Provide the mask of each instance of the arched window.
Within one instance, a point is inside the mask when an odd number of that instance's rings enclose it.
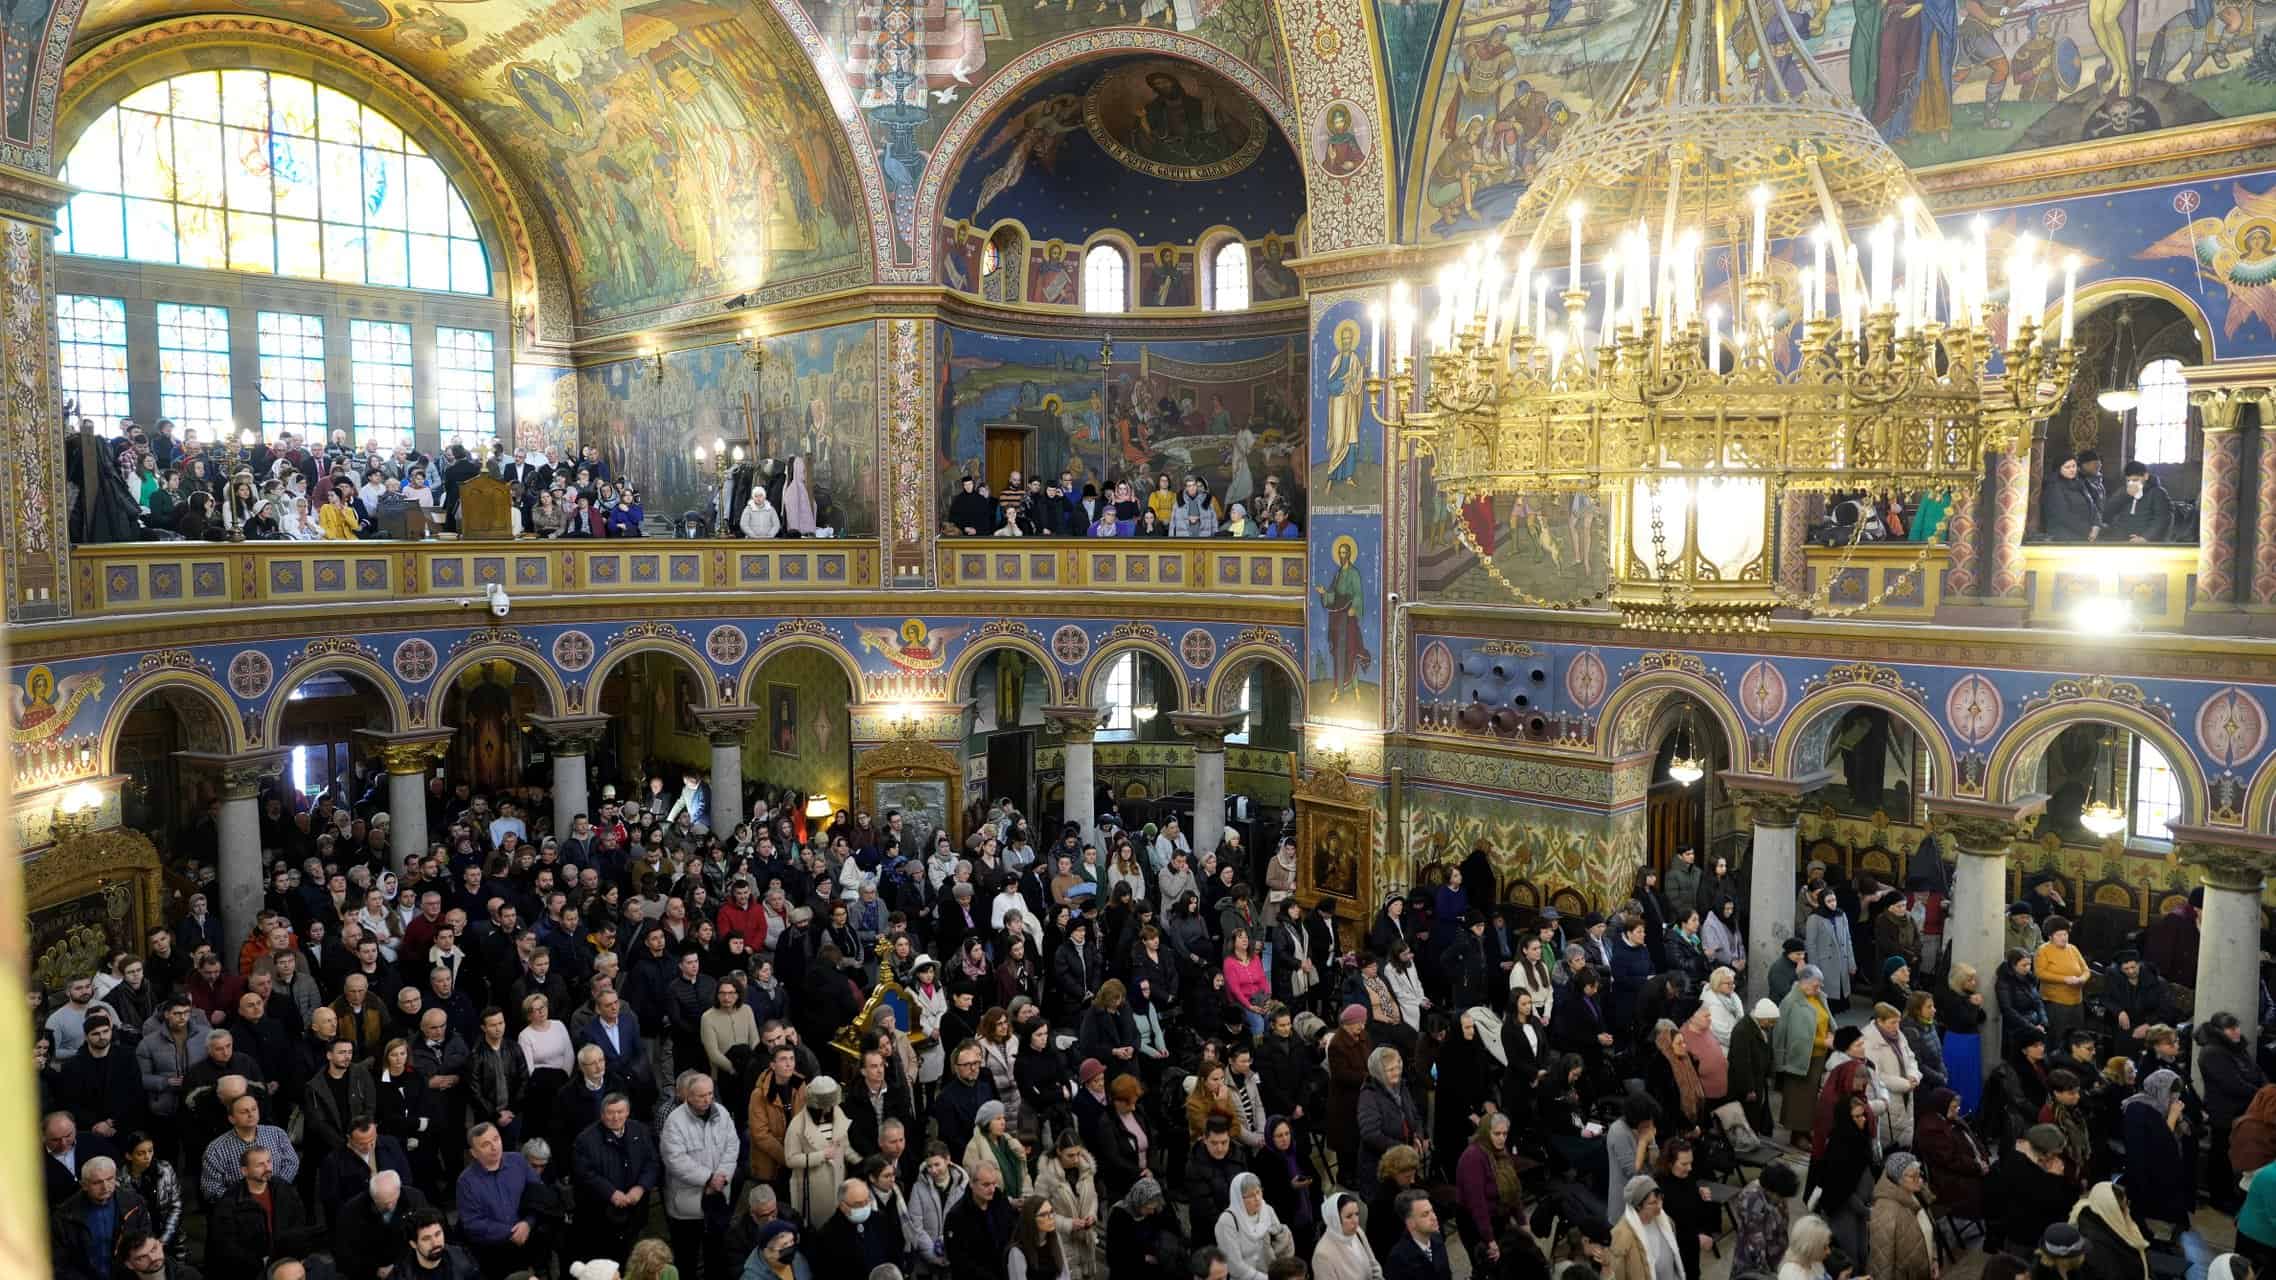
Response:
[[[2179,779],[2166,757],[2152,744],[2136,736],[2134,744],[2131,832],[2135,837],[2162,840],[2172,839],[2170,824],[2181,819],[2183,811]]]
[[[1137,700],[1137,655],[1133,652],[1126,652],[1114,658],[1105,672],[1101,692],[1101,701],[1105,716],[1104,730],[1110,733],[1128,734],[1135,731],[1136,721],[1133,713]]]
[[[1228,239],[1214,251],[1211,258],[1213,271],[1211,309],[1219,311],[1235,311],[1247,309],[1250,301],[1250,287],[1247,246],[1239,239]]]
[[[1123,251],[1117,245],[1102,243],[1093,246],[1086,253],[1083,260],[1082,285],[1085,311],[1096,313],[1116,313],[1128,310],[1127,278],[1128,262]]]
[[[492,291],[488,256],[465,202],[437,162],[395,122],[342,92],[297,76],[252,69],[191,72],[145,87],[102,114],[75,141],[58,178],[80,189],[61,216],[56,246],[63,253],[358,284],[488,295]]]
[[[2141,371],[2138,382],[2140,399],[2137,407],[2133,459],[2148,464],[2178,464],[2187,461],[2188,393],[2187,381],[2180,361],[2169,357],[2151,361]]]

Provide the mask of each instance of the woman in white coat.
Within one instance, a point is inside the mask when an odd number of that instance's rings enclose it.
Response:
[[[1357,1198],[1347,1192],[1337,1192],[1327,1198],[1324,1211],[1325,1231],[1315,1248],[1311,1261],[1313,1280],[1383,1280],[1383,1271],[1372,1250],[1364,1228],[1363,1206]]]
[[[1902,1013],[1888,1004],[1876,1004],[1873,1023],[1864,1029],[1863,1040],[1876,1083],[1888,1094],[1884,1120],[1888,1127],[1884,1135],[1890,1145],[1910,1147],[1914,1131],[1913,1096],[1924,1078],[1917,1058],[1901,1031]]]
[[[816,1221],[834,1211],[849,1161],[848,1119],[839,1105],[841,1088],[831,1076],[817,1076],[806,1085],[807,1106],[790,1120],[783,1142],[790,1180],[790,1204],[801,1220]]]
[[[1229,1280],[1267,1280],[1267,1270],[1276,1260],[1294,1257],[1294,1237],[1265,1199],[1260,1179],[1254,1173],[1242,1173],[1233,1178],[1231,1203],[1215,1223],[1216,1246],[1225,1254],[1229,1267]]]
[[[1719,966],[1710,973],[1701,999],[1710,1014],[1710,1028],[1719,1045],[1728,1053],[1733,1030],[1746,1016],[1746,1006],[1736,990],[1737,974],[1728,966]]]

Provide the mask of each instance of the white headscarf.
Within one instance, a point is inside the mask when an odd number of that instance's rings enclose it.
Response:
[[[1231,1201],[1226,1211],[1244,1236],[1261,1241],[1283,1226],[1269,1202],[1260,1200],[1258,1213],[1250,1216],[1245,1207],[1245,1196],[1248,1189],[1255,1186],[1262,1195],[1261,1180],[1254,1174],[1245,1172],[1236,1176],[1231,1185]]]
[[[783,512],[782,516],[785,527],[803,534],[812,534],[816,527],[816,512],[806,480],[806,459],[801,456],[791,458],[789,477],[782,491]]]
[[[1358,1275],[1381,1275],[1380,1270],[1365,1232],[1365,1206],[1354,1195],[1339,1191],[1329,1196],[1325,1203],[1325,1229],[1318,1248],[1333,1250],[1347,1259]],[[1361,1220],[1358,1228],[1347,1234],[1341,1227],[1342,1203],[1348,1201],[1361,1209]]]

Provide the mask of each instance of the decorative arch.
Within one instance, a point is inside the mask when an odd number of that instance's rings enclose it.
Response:
[[[1956,755],[1941,725],[1919,705],[1886,690],[1866,684],[1844,684],[1821,689],[1806,696],[1790,711],[1780,730],[1771,758],[1778,777],[1803,778],[1823,768],[1825,740],[1811,732],[1849,709],[1862,706],[1877,707],[1905,722],[1927,744],[1931,763],[1931,789],[1934,796],[1953,797]]]
[[[1237,688],[1237,678],[1245,678],[1246,669],[1261,662],[1276,667],[1288,678],[1294,690],[1299,711],[1305,706],[1308,692],[1301,668],[1294,658],[1277,646],[1259,641],[1250,641],[1237,644],[1220,656],[1211,673],[1201,699],[1202,709],[1213,711],[1221,705],[1220,700]]]
[[[960,699],[981,659],[991,652],[1006,649],[1016,650],[1034,660],[1041,669],[1051,675],[1055,683],[1054,694],[1068,694],[1069,684],[1061,671],[1059,663],[1049,653],[1040,639],[1016,634],[993,634],[973,642],[950,664],[945,695],[952,699]],[[1087,682],[1078,681],[1071,687],[1077,691],[1087,689]],[[1053,701],[1063,700],[1054,696]]]
[[[611,648],[595,665],[586,682],[593,699],[597,699],[609,675],[628,658],[645,653],[666,654],[685,667],[696,679],[702,695],[700,710],[716,709],[722,704],[716,674],[708,660],[692,646],[673,639],[650,635],[626,640]]]
[[[2276,753],[2270,753],[2249,784],[2243,809],[2243,821],[2248,830],[2255,830],[2261,834],[2276,834]]]
[[[1131,636],[1117,639],[1101,646],[1086,663],[1077,677],[1076,690],[1082,703],[1095,706],[1095,688],[1114,659],[1125,652],[1140,652],[1156,658],[1170,675],[1169,683],[1177,700],[1177,705],[1159,708],[1163,713],[1180,712],[1196,709],[1188,705],[1191,699],[1186,682],[1180,675],[1181,667],[1178,657],[1166,644],[1144,637]]]
[[[290,693],[315,676],[331,672],[341,672],[358,677],[373,686],[379,693],[386,708],[385,731],[398,732],[414,727],[416,723],[403,691],[395,677],[377,661],[359,654],[335,653],[316,658],[280,674],[268,697],[262,716],[260,740],[244,744],[248,749],[276,745]]]
[[[1987,771],[1989,800],[2008,803],[2021,795],[2032,770],[2042,761],[2045,747],[2061,731],[2077,724],[2101,724],[2124,729],[2154,743],[2182,780],[2183,822],[2193,825],[2205,824],[2208,811],[2208,789],[2200,763],[2191,748],[2170,725],[2136,708],[2106,701],[2076,700],[2041,707],[2021,717],[2000,740],[1992,751]]]
[[[1634,708],[1644,710],[1648,716],[1657,712],[1657,700],[1636,704],[1651,695],[1681,694],[1699,703],[1724,737],[1725,758],[1735,762],[1745,760],[1747,739],[1736,708],[1720,685],[1692,672],[1662,669],[1622,681],[1609,698],[1597,722],[1597,754],[1604,759],[1614,759],[1619,727]]]
[[[116,752],[120,736],[131,713],[152,694],[171,690],[182,692],[207,705],[221,727],[223,753],[236,754],[245,750],[244,726],[231,696],[214,679],[198,671],[173,669],[160,671],[125,686],[98,730],[97,769],[100,774],[119,773]]]
[[[544,706],[538,714],[562,715],[571,713],[570,699],[558,673],[530,650],[499,643],[488,643],[475,646],[455,655],[439,671],[429,686],[430,694],[426,702],[426,722],[431,723],[441,714],[443,694],[468,670],[485,662],[502,661],[535,678],[543,692]]]
[[[1260,104],[1301,159],[1306,155],[1295,108],[1264,73],[1223,49],[1179,32],[1148,27],[1075,32],[1032,49],[1003,67],[970,96],[942,132],[919,187],[914,232],[915,260],[928,282],[937,272],[935,241],[941,227],[945,202],[955,175],[970,158],[968,151],[982,140],[984,129],[1004,104],[1018,99],[1033,82],[1081,63],[1137,52],[1150,52],[1181,58],[1221,74]]]
[[[2216,330],[2197,300],[2163,281],[2141,277],[2126,276],[2104,279],[2080,287],[2075,295],[2074,314],[2079,317],[2129,296],[2153,298],[2174,306],[2192,326],[2198,338],[2200,363],[2211,365],[2216,359],[2215,346]],[[2058,298],[2040,320],[2042,332],[2059,323],[2061,303]]]
[[[762,705],[754,683],[757,675],[771,659],[792,650],[809,649],[825,654],[838,666],[847,679],[850,699],[858,702],[862,696],[861,672],[858,665],[843,647],[823,639],[804,635],[789,635],[769,640],[752,651],[739,668],[735,677],[736,705],[755,708]]]
[[[57,118],[58,156],[103,112],[146,85],[215,65],[209,50],[224,47],[241,52],[237,65],[298,75],[353,92],[405,129],[457,185],[492,257],[493,298],[503,306],[531,308],[528,319],[517,322],[517,346],[534,340],[541,330],[550,341],[571,338],[570,293],[550,231],[531,215],[513,177],[475,127],[444,98],[392,62],[351,41],[304,24],[277,18],[207,14],[142,25],[103,41],[76,58],[66,72]]]

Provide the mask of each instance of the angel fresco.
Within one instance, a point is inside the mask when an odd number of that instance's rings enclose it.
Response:
[[[2200,217],[2139,253],[2138,259],[2193,257],[2201,276],[2208,276],[2227,290],[2231,303],[2224,325],[2224,337],[2233,337],[2247,320],[2255,319],[2276,335],[2276,188],[2255,195],[2240,185],[2234,189],[2235,205],[2221,217]]]
[[[1031,162],[1040,164],[1045,172],[1054,172],[1065,137],[1084,128],[1082,99],[1076,94],[1057,94],[1030,108],[1000,127],[975,160],[986,161],[1009,145],[1011,152],[982,182],[972,214],[976,218],[996,197],[1020,182]]]

